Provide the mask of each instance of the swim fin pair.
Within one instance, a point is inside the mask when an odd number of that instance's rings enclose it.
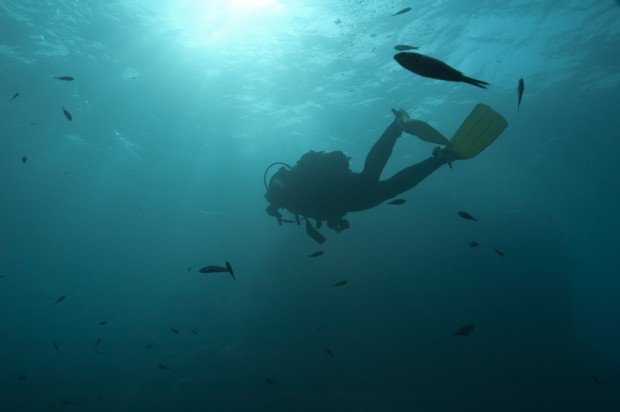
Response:
[[[493,110],[490,106],[483,104],[477,104],[452,137],[446,146],[448,151],[455,155],[460,159],[469,159],[479,154],[496,139],[498,138],[508,125],[508,123],[502,115]]]

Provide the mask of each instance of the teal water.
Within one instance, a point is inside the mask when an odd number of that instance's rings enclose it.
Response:
[[[620,224],[617,215],[620,170],[614,160],[620,152],[620,6],[612,0],[398,1],[168,1],[0,0],[0,411],[63,409],[113,411],[213,411],[620,410],[620,353],[618,255]],[[351,157],[351,169],[360,171],[368,150],[393,118],[390,109],[401,107],[450,136],[476,103],[487,103],[505,116],[510,127],[479,157],[442,168],[402,197],[408,202],[347,215],[352,226],[341,234],[321,228],[328,241],[320,247],[296,224],[280,226],[265,211],[264,167],[275,161],[293,163],[308,150],[341,150]],[[424,78],[404,70],[393,59],[395,44],[408,44],[492,85],[487,90]],[[404,135],[398,142],[383,177],[429,156],[434,145]],[[225,274],[198,274],[200,266],[233,264],[236,280]],[[466,324],[476,325],[470,336],[452,338],[450,334]],[[517,113],[517,79],[525,78],[526,90]],[[458,210],[468,210],[479,222],[461,220]],[[69,122],[58,107],[63,106],[73,115]],[[390,17],[408,5],[412,11]],[[309,258],[318,249],[325,255]]]

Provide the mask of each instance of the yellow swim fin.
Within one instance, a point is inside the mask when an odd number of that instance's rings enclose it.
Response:
[[[452,137],[448,146],[448,150],[461,159],[468,159],[473,157],[480,153],[498,137],[505,129],[509,124],[502,115],[493,110],[490,106],[483,104],[477,104]]]

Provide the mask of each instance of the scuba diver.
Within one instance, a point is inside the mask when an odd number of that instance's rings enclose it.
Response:
[[[450,140],[424,121],[411,119],[404,109],[392,109],[395,118],[372,147],[366,158],[362,172],[352,172],[349,167],[349,159],[342,151],[328,152],[308,152],[301,157],[294,168],[280,162],[270,165],[265,172],[266,199],[270,202],[266,212],[277,219],[279,224],[306,221],[306,231],[316,242],[323,243],[326,239],[317,231],[325,220],[329,228],[339,232],[348,228],[350,224],[344,217],[347,213],[369,209],[413,188],[441,166],[459,160],[472,158],[481,152],[501,134],[508,124],[504,118],[487,105],[478,104],[465,120]],[[381,174],[391,154],[396,141],[403,131],[429,142],[444,146],[435,148],[429,158],[403,169],[388,179],[380,180]],[[275,165],[283,165],[272,177],[267,185],[266,179],[269,169]],[[295,220],[284,219],[279,209],[286,209],[295,215]],[[316,220],[316,229],[309,223],[309,219]]]

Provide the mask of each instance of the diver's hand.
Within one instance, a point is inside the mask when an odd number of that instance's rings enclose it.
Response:
[[[401,128],[402,129],[404,125],[410,118],[408,114],[403,108],[397,109],[391,108],[392,112],[395,116],[395,121]]]

